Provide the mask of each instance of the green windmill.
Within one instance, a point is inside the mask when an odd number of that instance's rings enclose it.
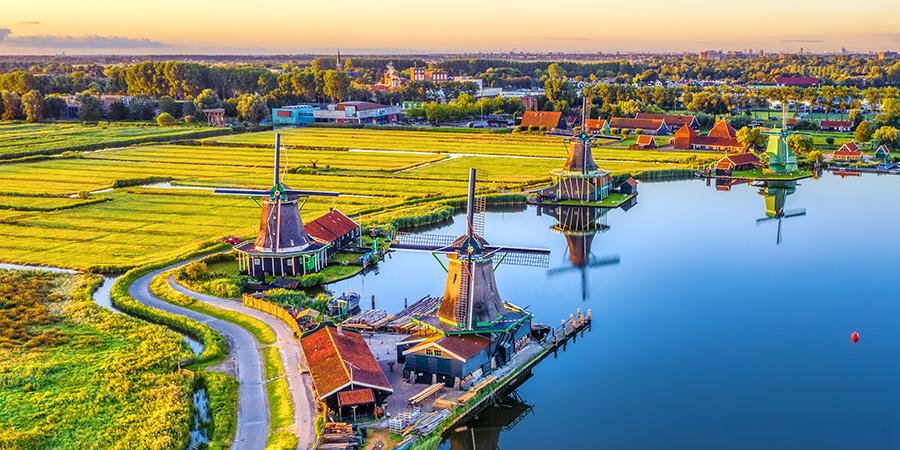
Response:
[[[772,173],[789,173],[799,170],[797,155],[790,151],[787,140],[789,136],[801,133],[789,132],[787,128],[786,105],[783,101],[783,125],[781,131],[766,132],[769,136],[766,150],[766,154],[768,158],[768,171]]]

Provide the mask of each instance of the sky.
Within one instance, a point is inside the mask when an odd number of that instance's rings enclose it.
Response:
[[[339,47],[343,53],[508,52],[591,52],[642,51],[657,52],[747,49],[773,51],[805,51],[820,52],[842,49],[861,52],[900,49],[900,29],[896,25],[900,4],[895,0],[816,0],[733,2],[725,0],[643,0],[639,2],[575,0],[536,1],[532,0],[457,0],[449,2],[422,0],[339,0],[270,0],[265,2],[193,0],[155,0],[147,3],[128,0],[0,0],[0,54],[304,54],[333,54]]]

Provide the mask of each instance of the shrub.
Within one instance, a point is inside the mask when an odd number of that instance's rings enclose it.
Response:
[[[528,127],[528,131],[537,131],[539,130],[538,127],[532,125]]]
[[[610,128],[610,133],[611,135],[615,135],[619,134],[619,129],[617,128]]]
[[[624,136],[628,136],[631,134],[631,130],[629,129],[622,129],[621,131],[621,135]]]
[[[643,130],[639,128],[638,128],[634,130],[634,134],[637,136],[643,135]]]
[[[196,117],[192,115],[188,115],[184,117],[184,122],[188,124],[193,124],[197,122]]]
[[[163,127],[172,126],[176,123],[176,119],[172,115],[168,113],[163,113],[158,116],[156,120],[158,125]]]
[[[545,132],[547,131],[547,127],[545,126],[540,126],[539,129],[540,132]]]
[[[832,137],[827,137],[825,140],[828,145],[834,145],[835,141],[836,140]]]

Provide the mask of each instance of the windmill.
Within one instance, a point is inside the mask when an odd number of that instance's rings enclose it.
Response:
[[[565,235],[568,246],[567,251],[569,258],[570,266],[549,269],[546,274],[551,277],[575,271],[581,272],[581,279],[582,301],[587,300],[587,269],[603,267],[617,264],[621,261],[618,255],[602,257],[595,256],[591,249],[593,240],[596,234],[606,232],[609,228],[606,222],[607,209],[601,208],[590,208],[575,206],[546,207],[543,212],[557,219],[557,224],[550,229]]]
[[[785,202],[787,195],[793,194],[796,190],[796,181],[770,181],[760,188],[759,194],[765,198],[766,202],[766,217],[756,220],[757,225],[769,222],[774,220],[777,221],[777,228],[776,245],[782,243],[782,220],[800,216],[805,216],[806,212],[805,208],[788,211],[784,211]]]
[[[472,332],[495,332],[499,329],[505,330],[506,324],[514,316],[531,316],[527,313],[500,299],[493,271],[502,263],[524,266],[548,267],[550,250],[546,249],[491,245],[481,235],[476,226],[475,196],[476,182],[476,169],[470,168],[469,179],[466,224],[466,233],[460,237],[405,233],[397,233],[391,245],[392,249],[430,252],[437,258],[436,253],[444,253],[448,255],[447,278],[445,293],[434,315],[421,317],[423,321],[445,333]]]
[[[781,131],[763,132],[769,135],[766,151],[768,159],[768,171],[774,173],[789,173],[799,170],[797,155],[790,151],[787,139],[794,134],[802,134],[804,133],[789,132],[787,129],[787,107],[786,102],[782,102],[783,111],[782,122],[782,127]]]
[[[289,267],[293,275],[297,275],[297,262],[303,262],[302,273],[324,267],[324,247],[310,238],[305,229],[300,213],[302,206],[299,202],[300,197],[304,197],[304,203],[311,196],[338,196],[336,192],[315,191],[291,189],[282,182],[280,173],[281,137],[276,132],[273,184],[269,190],[247,189],[215,189],[214,194],[245,196],[253,198],[262,197],[261,216],[258,232],[254,243],[242,243],[235,246],[235,250],[242,254],[241,267],[245,266],[248,273],[255,276],[267,273],[274,275],[278,273],[285,277]]]
[[[567,159],[563,168],[550,170],[555,179],[555,185],[538,191],[540,198],[546,198],[556,201],[575,201],[584,203],[600,201],[608,197],[612,187],[612,179],[609,171],[601,170],[594,161],[592,155],[592,143],[599,139],[613,137],[600,135],[594,136],[589,133],[586,126],[586,116],[587,111],[586,100],[582,109],[582,128],[576,136],[564,135],[553,135],[565,137],[574,142],[567,146]]]

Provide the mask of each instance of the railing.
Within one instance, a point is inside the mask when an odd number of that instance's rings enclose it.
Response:
[[[264,300],[258,299],[248,295],[243,295],[243,306],[258,310],[274,316],[278,318],[292,329],[298,338],[302,335],[302,331],[299,326],[296,320],[292,317],[288,311],[277,305],[271,303]]]

